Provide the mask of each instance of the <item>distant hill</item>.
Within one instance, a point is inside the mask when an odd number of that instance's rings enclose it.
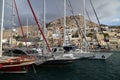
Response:
[[[47,24],[47,27],[54,27],[63,26],[64,24],[64,18],[60,18],[62,19],[58,19],[51,22]],[[67,16],[66,19],[66,25],[70,27],[70,28],[75,27],[77,27],[76,23],[73,16]],[[80,27],[83,27],[84,23],[84,17],[80,15],[77,15],[75,16],[78,22]],[[98,26],[99,25],[91,21],[87,20],[86,21],[86,25],[92,27]]]
[[[65,25],[64,24],[64,18],[60,18],[60,19],[55,20],[47,24],[47,28],[51,27],[53,31],[56,27],[57,27]],[[73,17],[74,16],[67,16],[66,19],[66,25],[70,28],[77,28],[76,22],[75,21]],[[29,26],[28,30],[31,36],[32,34],[34,38],[36,35],[37,37],[38,30],[37,26],[36,25],[34,26]],[[84,22],[84,17],[79,15],[77,15],[75,16],[81,28],[82,26],[83,28]],[[10,38],[11,34],[11,30],[9,29],[7,30],[5,30],[4,33],[3,38]],[[98,26],[99,25],[95,23],[88,20],[86,20],[86,22],[87,26],[94,27]],[[17,34],[22,36],[22,33],[20,27],[19,27],[17,28],[16,29],[17,33]],[[25,34],[27,31],[27,27],[25,26],[23,28]],[[12,33],[15,35],[16,33]]]

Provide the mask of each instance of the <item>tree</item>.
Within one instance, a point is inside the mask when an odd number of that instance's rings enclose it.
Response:
[[[18,47],[22,47],[23,45],[23,43],[19,43],[18,46]]]
[[[110,36],[109,35],[108,33],[107,33],[103,33],[103,34],[105,38]]]
[[[23,36],[17,35],[17,36],[13,35],[13,38],[17,40],[16,41],[24,37],[21,37]]]

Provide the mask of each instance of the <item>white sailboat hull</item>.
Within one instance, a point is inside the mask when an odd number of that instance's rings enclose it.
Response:
[[[79,57],[81,59],[87,59],[85,58],[90,59],[103,59],[104,60],[109,58],[113,53],[109,52],[83,52],[79,53],[74,53],[75,58],[76,57]]]

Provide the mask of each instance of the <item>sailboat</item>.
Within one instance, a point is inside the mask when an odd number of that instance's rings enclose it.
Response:
[[[74,55],[70,53],[69,55],[69,53],[67,54],[63,53],[59,54],[55,54],[53,50],[52,52],[51,50],[44,35],[45,35],[45,27],[46,27],[45,24],[45,0],[42,1],[44,1],[43,5],[44,3],[44,12],[43,10],[44,14],[44,31],[43,29],[44,32],[42,32],[41,27],[39,23],[37,23],[38,21],[38,20],[35,14],[33,9],[32,8],[30,1],[28,0],[28,2],[32,12],[37,24],[39,28],[41,33],[42,33],[43,38],[46,43],[46,44],[44,44],[43,51],[43,55],[45,56],[46,54],[47,56],[46,51],[48,50],[45,50],[46,46],[44,45],[47,45],[47,46],[49,50],[52,54],[52,55],[51,59],[49,56],[49,58],[46,56],[47,59],[46,60],[43,64],[39,64],[42,65],[59,65],[63,64],[61,65],[71,63],[77,58],[73,56]],[[63,1],[65,2],[67,1],[65,0]],[[65,4],[64,6],[66,6],[66,2]],[[66,7],[64,10],[66,11]],[[49,54],[48,51],[47,53]],[[65,12],[65,14],[66,14],[66,13]]]
[[[91,52],[87,51],[87,45],[88,47],[87,43],[87,39],[85,39],[86,37],[86,17],[85,19],[86,14],[85,16],[86,13],[85,8],[86,10],[85,5],[85,0],[83,0],[84,4],[84,34],[83,32],[84,37],[84,41],[85,51],[81,51],[81,49],[77,49],[73,52],[75,57],[79,57],[81,59],[87,59],[85,58],[90,59],[100,59],[104,60],[110,57],[113,53],[111,52]],[[69,2],[70,2],[70,1],[69,0]]]
[[[64,0],[64,40],[62,41],[64,41],[62,46],[54,47],[53,50],[54,55],[59,55],[60,56],[60,60],[59,58],[57,59],[59,64],[62,63],[63,64],[64,63],[65,64],[73,62],[76,60],[78,60],[79,57],[78,56],[74,56],[74,54],[70,51],[74,48],[70,43],[69,36],[67,35],[66,26],[66,0]]]
[[[34,62],[36,60],[33,59],[28,58],[30,57],[23,57],[25,58],[21,57],[17,57],[3,56],[2,53],[3,53],[2,48],[2,40],[3,32],[4,18],[4,8],[5,0],[2,0],[2,19],[0,31],[1,35],[0,40],[0,73],[27,73],[27,72],[29,68]]]

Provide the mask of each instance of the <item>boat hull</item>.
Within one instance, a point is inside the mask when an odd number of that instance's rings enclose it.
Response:
[[[109,58],[113,53],[109,52],[85,52],[87,53],[83,52],[85,53],[75,53],[74,55],[76,58],[76,56],[80,58],[78,59],[93,59],[104,60]]]
[[[70,64],[74,62],[74,60],[70,59],[72,60],[51,60],[47,61],[40,65],[63,65]]]
[[[27,72],[30,67],[31,66],[28,65],[24,66],[19,66],[7,67],[3,67],[0,69],[0,73],[27,73]]]
[[[25,58],[26,59],[22,59],[19,57],[1,57],[0,60],[0,73],[27,73],[27,72],[30,67],[35,61],[33,59],[29,59]]]

